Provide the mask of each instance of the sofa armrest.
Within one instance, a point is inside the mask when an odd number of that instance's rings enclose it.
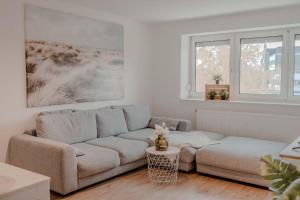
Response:
[[[191,120],[179,119],[174,118],[162,117],[152,117],[151,120],[154,119],[152,120],[156,120],[165,121],[163,120],[169,121],[171,120],[178,121],[177,129],[175,130],[182,131],[191,131],[192,129],[192,125]]]
[[[13,165],[29,170],[51,177],[51,183],[50,185],[52,190],[61,194],[66,194],[75,190],[78,188],[77,183],[77,162],[76,158],[75,151],[70,145],[63,143],[47,139],[32,136],[23,134],[11,137],[9,143],[9,162]]]

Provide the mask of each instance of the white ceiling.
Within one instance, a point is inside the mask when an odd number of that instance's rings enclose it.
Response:
[[[270,8],[300,4],[300,0],[61,0],[66,2],[75,3],[90,8],[99,10],[113,14],[123,16],[140,21],[153,23],[186,19],[192,18],[205,17],[240,12],[246,11],[266,9]]]

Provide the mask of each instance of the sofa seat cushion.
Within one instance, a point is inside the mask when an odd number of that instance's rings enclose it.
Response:
[[[229,136],[222,139],[220,144],[212,145],[206,147],[198,150],[196,154],[196,160],[197,164],[204,164],[210,166],[231,170],[258,175],[260,175],[260,158],[265,155],[271,154],[272,155],[278,156],[281,151],[287,146],[287,144],[279,142],[257,139],[242,137]]]
[[[117,137],[119,137],[127,139],[143,141],[147,142],[149,137],[153,137],[156,136],[155,130],[150,128],[145,128],[147,129],[143,129],[136,131],[132,131],[127,133],[121,134]],[[181,149],[179,158],[181,162],[189,163],[195,161],[195,158],[197,149],[196,149],[192,147],[185,147]],[[204,135],[208,137],[213,140],[220,140],[225,137],[222,134],[204,131],[193,131],[191,132],[196,132],[202,135]],[[185,132],[179,131],[170,131],[170,134],[174,133],[178,134],[183,133]]]
[[[37,136],[54,140],[70,144],[82,142],[91,139],[97,138],[97,132],[96,119],[95,114],[86,112],[64,112],[62,113],[45,114],[37,116],[36,125],[36,130]]]
[[[196,149],[192,147],[185,147],[181,149],[180,153],[179,158],[181,162],[190,163],[194,161],[196,161],[195,160],[197,149]],[[192,131],[190,132],[195,132],[201,135],[204,135],[208,137],[212,140],[220,140],[225,137],[224,136],[224,135],[218,133],[203,131],[198,130],[200,131]],[[171,133],[180,133],[180,131],[171,131]]]
[[[104,109],[96,111],[96,115],[97,127],[98,137],[104,137],[117,135],[119,134],[128,132],[126,121],[122,109]]]
[[[118,137],[126,139],[136,140],[140,141],[144,141],[147,142],[149,137],[152,137],[156,135],[155,130],[151,128],[144,128],[146,129],[141,129],[136,131],[132,131],[118,135]]]
[[[86,143],[93,145],[102,147],[109,148],[118,152],[120,157],[121,165],[136,161],[140,159],[145,158],[145,152],[146,148],[150,145],[147,143],[142,141],[130,140],[118,137],[110,136],[112,137],[99,138],[87,141]]]
[[[77,148],[75,144],[70,146],[74,149],[76,156],[77,157],[85,155],[85,154],[81,149]]]
[[[111,149],[96,146],[85,143],[78,143],[76,144],[72,144],[71,146],[75,147],[75,148],[80,150],[84,155],[77,157],[77,161],[78,177],[81,178],[86,177],[112,169],[120,165],[120,161],[119,157],[118,152],[115,151]]]
[[[187,133],[197,134],[201,135],[206,136],[212,140],[220,140],[224,138],[225,136],[223,134],[212,132],[204,131],[200,130],[196,130],[194,131],[190,131]],[[186,133],[185,131],[170,131],[170,134],[175,133],[175,134]]]

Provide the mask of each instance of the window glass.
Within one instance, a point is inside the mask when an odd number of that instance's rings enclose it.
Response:
[[[295,46],[294,53],[295,51],[294,64],[295,62],[294,71],[294,95],[296,96],[300,96],[300,35],[296,35],[295,38]]]
[[[203,93],[205,90],[205,84],[211,84],[215,83],[212,76],[218,75],[222,76],[221,84],[229,84],[230,62],[230,43],[229,39],[224,41],[202,42],[197,42],[195,46],[195,62],[196,67],[195,82],[195,88],[197,93]]]
[[[277,95],[280,94],[281,84],[281,76],[282,54],[282,36],[276,37],[254,38],[241,39],[240,71],[240,93],[247,94],[273,94]]]

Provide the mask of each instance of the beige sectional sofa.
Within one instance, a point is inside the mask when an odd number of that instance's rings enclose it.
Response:
[[[40,113],[37,118],[37,129],[31,132],[14,136],[10,139],[9,150],[9,159],[11,164],[43,174],[51,177],[51,190],[62,194],[66,194],[87,186],[137,168],[146,165],[145,149],[149,147],[147,139],[155,135],[152,122],[165,122],[176,127],[172,132],[177,133],[191,131],[191,122],[187,120],[151,117],[149,108],[145,106],[116,106],[86,111],[78,110],[68,110]],[[196,131],[200,134],[205,135],[213,140],[221,140],[220,144],[207,146],[198,150],[191,147],[181,148],[179,169],[187,172],[196,168],[198,172],[219,176],[264,186],[269,185],[260,177],[259,164],[260,157],[266,154],[277,155],[287,144],[278,142],[231,136],[225,138],[222,134],[202,131]]]
[[[85,111],[79,110],[66,110],[40,113],[37,118],[37,130],[14,136],[10,139],[9,146],[9,160],[11,164],[46,175],[51,177],[51,190],[62,194],[66,194],[87,186],[137,168],[146,165],[146,158],[145,151],[150,145],[145,141],[149,137],[154,135],[154,129],[148,127],[149,121],[156,118],[151,118],[149,108],[145,106],[124,106],[120,107],[109,107],[98,109]],[[159,119],[165,121],[172,121],[177,123],[176,131],[188,131],[192,128],[189,120],[166,119]],[[188,170],[194,168],[194,162],[195,152],[193,152],[193,158],[189,160],[192,163],[183,163],[183,169]]]

